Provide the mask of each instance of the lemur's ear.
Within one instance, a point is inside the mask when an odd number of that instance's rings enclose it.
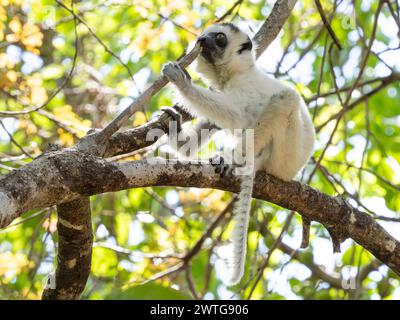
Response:
[[[250,39],[248,39],[248,41],[242,44],[240,49],[238,50],[238,54],[240,54],[244,51],[246,50],[250,50],[251,52],[252,48],[252,43]]]

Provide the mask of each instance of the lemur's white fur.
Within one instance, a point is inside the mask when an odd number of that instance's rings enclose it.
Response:
[[[234,210],[235,225],[232,236],[233,253],[228,265],[231,271],[229,284],[234,284],[240,281],[243,275],[247,244],[247,232],[254,176],[255,171],[263,170],[270,174],[287,181],[293,179],[307,162],[313,150],[315,139],[314,127],[304,102],[295,90],[278,80],[268,76],[257,67],[251,46],[246,46],[250,40],[248,36],[231,24],[216,24],[205,30],[201,38],[203,42],[205,37],[214,37],[215,48],[204,45],[203,52],[197,59],[197,71],[204,76],[212,90],[206,89],[193,84],[187,74],[175,63],[169,63],[164,66],[163,73],[176,87],[181,97],[181,104],[194,115],[202,118],[224,129],[254,129],[254,154],[255,170],[252,174],[241,177],[241,189]],[[223,48],[217,45],[216,36],[220,33],[224,34],[227,42]]]

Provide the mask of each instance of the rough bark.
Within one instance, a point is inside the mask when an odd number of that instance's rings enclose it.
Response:
[[[169,127],[169,123],[174,120],[168,113],[163,112],[158,115],[145,124],[135,128],[121,132],[118,132],[110,138],[110,142],[105,152],[105,156],[108,157],[127,153],[144,148],[153,144],[156,140],[152,141],[146,138],[149,131],[154,130],[160,130],[164,132],[164,133],[168,133]],[[179,112],[182,116],[182,122],[186,122],[192,119],[191,115],[185,111],[179,108]]]
[[[58,220],[57,224],[58,234],[58,244],[57,267],[55,278],[49,279],[46,289],[44,290],[42,298],[47,300],[64,299],[79,299],[90,273],[93,238],[91,219],[90,202],[88,197],[80,197],[75,200],[57,206],[58,214]]]
[[[271,13],[261,27],[255,36],[254,35],[253,41],[256,42],[256,57],[258,58],[265,50],[276,37],[279,33],[294,7],[298,0],[279,0],[275,2],[275,3]]]
[[[152,186],[170,186],[212,188],[235,192],[239,191],[239,180],[233,176],[222,179],[207,162],[169,162],[153,159],[152,163],[143,160],[131,162],[115,163],[71,149],[65,149],[47,154],[28,165],[15,171],[3,179],[0,188],[0,210],[1,220],[0,227],[4,227],[27,209],[40,208],[71,201],[82,195],[86,196],[132,188]],[[341,242],[348,238],[353,239],[400,275],[400,243],[394,238],[368,214],[351,207],[341,197],[331,197],[300,182],[286,182],[260,172],[255,179],[253,197],[274,203],[290,210],[296,211],[308,220],[320,222]]]

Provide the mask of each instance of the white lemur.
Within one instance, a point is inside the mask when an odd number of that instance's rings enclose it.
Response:
[[[231,238],[233,250],[228,266],[230,270],[229,284],[237,284],[243,275],[247,243],[247,233],[254,175],[256,171],[261,170],[286,181],[293,179],[308,161],[313,149],[315,138],[315,131],[308,111],[302,99],[295,90],[278,80],[268,76],[256,66],[252,43],[248,35],[231,23],[213,24],[199,38],[201,52],[197,59],[197,71],[204,76],[211,89],[206,89],[193,84],[188,73],[175,62],[164,64],[162,72],[176,87],[180,97],[180,104],[196,117],[200,117],[202,121],[197,125],[197,131],[211,123],[223,129],[254,129],[254,169],[252,174],[241,176],[241,189],[233,211],[235,224]],[[223,167],[217,166],[216,171],[223,174],[226,168],[223,162]]]

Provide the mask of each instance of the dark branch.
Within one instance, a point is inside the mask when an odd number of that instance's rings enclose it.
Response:
[[[35,208],[41,208],[74,200],[80,197],[132,188],[154,186],[170,186],[212,188],[235,192],[239,192],[239,180],[233,176],[222,179],[215,173],[211,165],[203,163],[166,163],[160,160],[152,162],[142,161],[115,163],[70,149],[65,149],[44,155],[30,164],[12,172],[1,181],[0,194],[0,227],[5,227],[23,212]],[[331,197],[300,182],[285,182],[264,173],[259,173],[256,177],[253,196],[276,204],[299,213],[308,220],[322,223],[339,243],[350,237],[368,250],[400,275],[400,243],[380,226],[370,215],[351,207],[341,198]]]
[[[57,224],[58,234],[58,264],[55,278],[49,279],[47,287],[44,291],[42,298],[47,300],[62,299],[79,299],[81,294],[85,287],[87,279],[90,273],[91,263],[93,238],[91,221],[90,206],[90,202],[88,197],[82,197],[70,202],[58,205],[58,220]]]

